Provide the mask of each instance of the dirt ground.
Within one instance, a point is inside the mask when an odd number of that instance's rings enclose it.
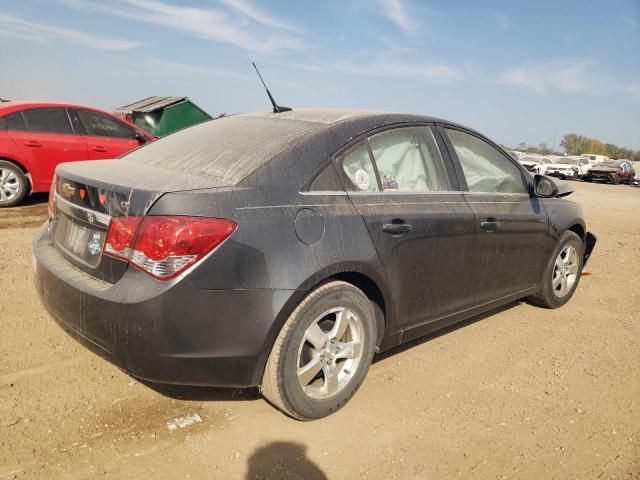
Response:
[[[552,312],[520,302],[383,356],[376,361],[360,391],[346,407],[329,418],[309,423],[293,421],[262,401],[256,391],[189,388],[152,388],[130,377],[75,343],[60,330],[40,305],[32,284],[31,237],[46,217],[46,196],[39,196],[24,207],[0,211],[0,478],[155,478],[231,479],[240,478],[416,479],[491,478],[571,479],[640,478],[640,188],[575,183],[576,192],[570,198],[583,204],[589,228],[600,237],[589,266],[592,276],[584,276],[570,304]],[[197,413],[203,422],[171,432],[166,428],[169,420]]]

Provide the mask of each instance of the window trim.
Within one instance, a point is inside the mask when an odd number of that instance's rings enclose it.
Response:
[[[437,130],[446,146],[450,157],[454,165],[460,186],[462,191],[467,194],[498,195],[506,195],[510,196],[521,195],[525,195],[532,196],[533,188],[533,178],[523,166],[509,155],[504,152],[506,151],[494,142],[480,134],[472,130],[456,125],[444,123],[438,123]],[[470,192],[463,169],[454,147],[447,135],[445,129],[456,130],[474,137],[490,145],[500,153],[513,165],[520,171],[521,176],[526,192],[517,193],[499,192]]]
[[[413,122],[406,122],[394,123],[375,128],[364,132],[348,142],[336,151],[330,158],[334,164],[343,185],[344,190],[349,195],[355,194],[359,196],[364,195],[397,195],[411,195],[460,194],[463,190],[456,172],[454,163],[449,153],[446,145],[443,141],[437,129],[437,124],[433,122],[425,122],[415,121]],[[388,130],[412,127],[425,127],[430,129],[442,159],[449,182],[451,186],[451,190],[445,191],[431,191],[411,192],[392,190],[383,190],[376,162],[369,144],[369,137]],[[344,153],[362,141],[366,142],[370,158],[376,174],[379,190],[370,192],[361,191],[357,190],[342,168],[342,162],[341,158]]]

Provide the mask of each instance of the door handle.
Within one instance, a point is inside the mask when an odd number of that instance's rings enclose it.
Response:
[[[481,222],[481,228],[487,232],[492,232],[498,229],[501,223],[495,220],[497,219],[493,218],[489,218],[485,221]]]
[[[24,145],[30,147],[41,147],[42,145],[43,144],[37,141],[30,140],[26,142],[25,141]]]
[[[93,149],[93,151],[100,152],[107,152],[107,148],[102,146],[95,146]]]
[[[400,236],[408,233],[413,229],[413,225],[409,224],[402,222],[404,223],[387,223],[383,224],[383,228],[382,229],[384,233],[390,234],[394,236]]]

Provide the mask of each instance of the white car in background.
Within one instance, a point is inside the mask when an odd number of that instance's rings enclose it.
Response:
[[[607,156],[606,155],[590,154],[582,154],[581,156],[582,158],[586,158],[589,162],[591,166],[594,166],[602,163],[611,159]]]
[[[564,180],[577,180],[587,173],[587,172],[592,165],[587,157],[568,156],[564,157],[558,157],[554,162],[546,168],[545,174],[551,176],[563,179]]]
[[[545,156],[539,155],[533,155],[529,154],[521,157],[518,159],[519,163],[523,165],[527,170],[533,173],[544,174],[548,166],[552,164],[551,160]]]

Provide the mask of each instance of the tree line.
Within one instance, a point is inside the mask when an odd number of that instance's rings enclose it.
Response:
[[[613,159],[626,159],[640,161],[640,150],[636,151],[608,143],[604,143],[597,139],[593,139],[586,136],[573,133],[569,133],[564,136],[560,143],[560,147],[564,148],[564,152],[557,152],[555,151],[545,143],[542,143],[537,147],[527,144],[523,142],[517,145],[516,150],[544,155],[556,154],[561,155],[565,154],[569,155],[596,154],[605,155]]]

